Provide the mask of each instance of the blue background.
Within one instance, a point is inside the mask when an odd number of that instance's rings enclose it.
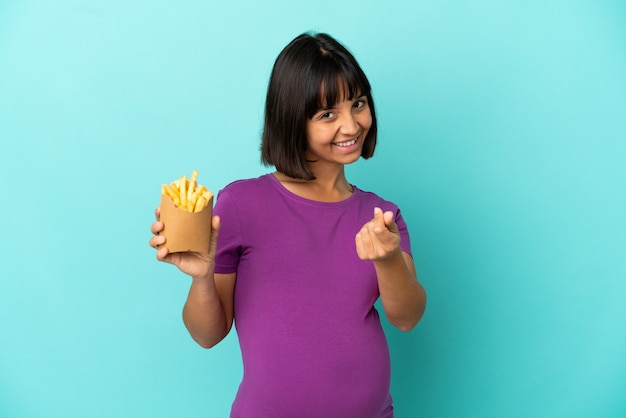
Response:
[[[348,180],[398,203],[409,223],[418,272],[430,298],[423,321],[408,335],[394,329],[385,321],[393,362],[393,393],[398,417],[625,417],[626,409],[626,4],[622,1],[324,1],[239,1],[5,0],[0,3],[0,263],[0,416],[5,417],[226,417],[243,371],[235,333],[209,352],[191,341],[180,318],[190,280],[168,265],[157,263],[147,243],[161,184],[198,168],[201,182],[216,191],[231,181],[268,172],[258,161],[266,81],[277,53],[294,37],[307,30],[328,31],[351,49],[370,78],[379,115],[380,141],[375,158],[348,167]]]

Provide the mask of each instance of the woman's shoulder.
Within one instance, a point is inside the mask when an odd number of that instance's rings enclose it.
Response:
[[[257,190],[260,188],[265,187],[269,184],[268,173],[260,176],[252,178],[248,178],[235,180],[229,183],[220,190],[219,193],[244,193]]]
[[[269,174],[265,174],[254,178],[239,179],[229,183],[220,190],[217,195],[217,200],[222,199],[222,200],[233,199],[239,202],[251,200],[261,197],[267,193],[267,189],[270,185]]]
[[[395,203],[380,196],[374,192],[361,189],[354,185],[352,185],[357,195],[358,200],[362,203],[369,205],[373,205],[379,207],[385,211],[390,210],[394,212],[398,210],[398,206]]]

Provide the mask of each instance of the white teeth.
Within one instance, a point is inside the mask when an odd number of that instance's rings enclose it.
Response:
[[[352,145],[357,142],[355,138],[354,140],[348,141],[346,142],[336,143],[334,144],[340,147],[347,147]]]

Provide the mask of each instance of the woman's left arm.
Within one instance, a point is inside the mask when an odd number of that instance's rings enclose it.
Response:
[[[401,330],[407,332],[414,328],[424,314],[426,302],[426,292],[418,280],[412,257],[400,249],[400,234],[394,221],[392,212],[384,212],[379,208],[375,208],[374,218],[364,225],[355,238],[357,253],[362,260],[372,260],[376,271],[383,308],[390,322]]]

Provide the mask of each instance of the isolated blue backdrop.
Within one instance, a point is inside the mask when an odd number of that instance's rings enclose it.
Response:
[[[5,0],[0,3],[0,264],[0,417],[226,417],[243,370],[235,334],[209,352],[194,345],[182,325],[181,310],[190,281],[170,266],[158,263],[147,243],[161,184],[198,168],[201,182],[216,191],[234,179],[264,174],[258,152],[265,90],[273,60],[284,45],[303,30],[329,31],[352,50],[370,77],[379,114],[380,142],[375,158],[348,167],[349,181],[399,203],[410,226],[417,270],[429,294],[427,313],[417,329],[405,335],[385,323],[393,359],[393,390],[398,418],[479,417],[626,417],[626,40],[626,7],[624,1],[325,1],[237,1]]]

